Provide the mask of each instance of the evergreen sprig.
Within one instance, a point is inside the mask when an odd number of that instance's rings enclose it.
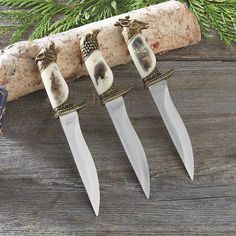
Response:
[[[0,0],[0,6],[7,10],[0,11],[0,20],[8,22],[8,25],[0,25],[0,35],[4,34],[8,32],[13,32],[10,40],[12,43],[21,39],[25,33],[31,31],[33,26],[33,31],[29,37],[31,39],[40,38],[49,34],[54,34],[60,32],[92,22],[97,21],[112,16],[151,5],[166,1],[167,0],[82,0],[66,0],[62,1],[52,0]],[[226,44],[230,44],[236,41],[236,0],[181,0],[189,5],[190,9],[195,15],[200,25],[203,35],[208,38],[212,37],[211,30],[212,29],[216,30],[221,38]]]
[[[212,36],[210,32],[212,28],[217,31],[221,39],[228,45],[236,41],[236,0],[194,0],[189,2],[190,9],[195,15],[200,25],[203,35],[208,38],[211,38]]]

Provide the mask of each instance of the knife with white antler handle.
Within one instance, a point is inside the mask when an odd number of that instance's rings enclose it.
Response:
[[[191,179],[193,179],[194,175],[194,161],[192,147],[190,139],[188,133],[184,124],[179,114],[174,105],[170,96],[166,80],[173,74],[173,70],[168,71],[167,73],[161,74],[156,67],[156,57],[147,43],[141,31],[148,28],[148,24],[137,20],[130,20],[129,15],[123,19],[119,19],[115,26],[119,26],[122,27],[122,34],[128,46],[128,49],[135,65],[139,73],[142,78],[144,83],[144,87],[149,89],[159,111],[175,146]]]
[[[83,58],[89,74],[91,78],[96,90],[100,97],[102,104],[106,106],[122,144],[144,192],[147,198],[149,198],[150,190],[150,178],[148,165],[145,152],[141,143],[129,119],[126,109],[124,101],[122,95],[126,94],[130,89],[130,88],[123,90],[118,90],[113,87],[113,74],[102,55],[99,49],[97,37],[99,30],[95,30],[90,33],[82,37],[80,45]]]
[[[100,196],[99,183],[96,168],[92,157],[88,147],[84,139],[82,132],[80,128],[79,119],[77,112],[79,110],[86,104],[82,103],[79,105],[73,105],[68,98],[69,93],[69,89],[67,84],[62,75],[56,63],[57,55],[59,51],[55,46],[55,45],[52,41],[49,45],[41,50],[36,58],[36,61],[41,74],[42,80],[53,109],[54,109],[55,113],[55,118],[59,118],[65,134],[77,167],[91,203],[94,211],[97,216],[99,212]]]

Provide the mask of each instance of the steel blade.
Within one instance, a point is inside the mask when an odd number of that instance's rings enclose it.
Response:
[[[192,180],[194,176],[194,160],[191,142],[188,133],[184,124],[179,114],[174,105],[170,96],[166,80],[163,80],[149,87],[152,96],[155,102],[165,124],[173,142],[178,152],[187,171]]]
[[[148,165],[145,152],[141,143],[129,119],[126,109],[123,97],[119,97],[106,103],[106,107],[109,113],[122,144],[126,152],[130,162],[134,170],[144,192],[147,198],[149,198],[150,192],[150,177]]]
[[[76,164],[78,170],[86,190],[94,211],[97,217],[99,212],[100,198],[99,182],[95,165],[88,147],[85,141],[82,133],[80,127],[79,120],[77,112],[73,112],[66,115],[61,116],[60,119],[62,126],[68,142]]]

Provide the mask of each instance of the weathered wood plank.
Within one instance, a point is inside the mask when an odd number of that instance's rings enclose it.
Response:
[[[101,203],[100,216],[96,218],[93,213],[91,207],[59,123],[53,119],[49,101],[44,91],[37,92],[8,104],[4,137],[0,141],[0,235],[7,235],[171,235],[235,235],[236,229],[235,221],[236,215],[236,145],[236,120],[235,97],[236,85],[235,80],[236,62],[207,62],[166,61],[159,63],[162,72],[171,67],[176,69],[175,78],[169,80],[170,93],[189,131],[195,155],[195,180],[192,182],[187,175],[148,91],[143,90],[142,84],[132,63],[114,68],[117,86],[122,87],[133,85],[134,89],[125,99],[129,115],[141,139],[147,154],[151,175],[151,200],[146,200],[105,109],[99,106],[99,101],[90,81],[86,79],[70,83],[70,94],[73,102],[87,101],[87,107],[80,112],[81,127],[97,166],[101,189]]]

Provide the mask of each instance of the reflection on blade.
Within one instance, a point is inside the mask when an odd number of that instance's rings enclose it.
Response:
[[[129,159],[132,166],[135,172],[145,194],[147,198],[149,198],[150,190],[150,178],[148,165],[145,152],[141,143],[128,117],[124,102],[123,97],[119,97],[107,103],[106,102],[106,106],[120,139]]]
[[[149,87],[150,91],[155,102],[158,108],[160,113],[169,133],[176,148],[182,160],[189,175],[192,180],[194,176],[194,161],[192,147],[190,139],[188,133],[184,124],[171,99],[167,85],[166,79]]]
[[[86,190],[93,208],[96,215],[98,215],[99,211],[100,198],[99,183],[96,168],[90,152],[82,134],[79,123],[78,115],[77,112],[73,112],[66,115],[59,117],[65,134],[75,161],[77,167]]]

